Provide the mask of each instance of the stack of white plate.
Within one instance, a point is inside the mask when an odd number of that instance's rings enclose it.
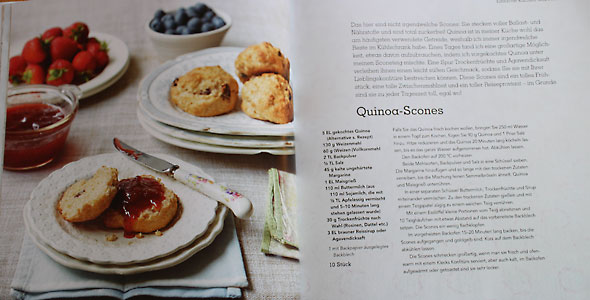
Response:
[[[76,269],[105,274],[132,274],[171,267],[184,261],[202,249],[210,245],[223,228],[227,208],[175,180],[148,170],[132,162],[117,152],[90,157],[71,163],[52,173],[33,190],[30,201],[26,204],[23,212],[27,232],[37,247],[58,263]],[[127,178],[142,174],[157,176],[166,187],[173,190],[179,197],[181,205],[176,219],[166,228],[162,230],[163,235],[147,234],[140,238],[124,238],[122,230],[108,229],[98,222],[92,221],[77,224],[65,221],[55,207],[61,194],[71,184],[81,178],[89,178],[101,165],[116,166],[119,171],[119,179]],[[163,154],[157,156],[184,167],[191,172],[209,177],[197,167]],[[108,237],[116,235],[117,239],[111,242]]]
[[[232,47],[216,47],[184,55],[163,64],[156,69],[143,79],[138,92],[138,99],[139,103],[137,113],[140,124],[152,136],[164,142],[184,148],[209,152],[236,154],[256,154],[264,152],[277,155],[294,155],[294,129],[292,123],[284,124],[275,124],[251,118],[237,108],[228,114],[212,117],[197,117],[189,114],[172,105],[169,100],[169,89],[173,81],[194,68],[204,66],[220,66],[231,75],[235,74],[234,62],[236,57],[244,49]]]

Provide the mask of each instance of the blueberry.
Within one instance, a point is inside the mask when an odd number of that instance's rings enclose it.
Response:
[[[198,15],[198,16],[202,16],[204,14],[211,9],[206,5],[204,3],[198,2],[200,3],[197,3],[193,6],[195,9]]]
[[[176,34],[182,35],[185,34],[189,34],[189,30],[185,25],[181,25],[176,28]]]
[[[200,16],[197,11],[195,7],[191,6],[192,7],[188,7],[186,11],[187,15],[189,18],[200,17]]]
[[[201,26],[202,26],[202,22],[199,18],[195,17],[193,18],[191,18],[187,23],[187,27],[191,32],[192,33],[196,33],[200,32]]]
[[[174,16],[174,18],[175,22],[179,25],[185,25],[188,20],[188,17],[184,8],[180,8],[182,9],[177,10]]]
[[[163,23],[158,18],[154,18],[150,23],[150,28],[153,30],[157,32],[164,32],[165,28]]]
[[[161,17],[161,21],[164,22],[167,20],[172,20],[174,19],[173,15],[169,14],[167,14]]]
[[[159,9],[155,12],[154,17],[156,19],[161,19],[166,13],[161,9]]]
[[[163,21],[164,27],[166,30],[171,29],[175,29],[177,25],[174,19],[167,19]]]
[[[220,17],[218,16],[216,16],[212,18],[211,22],[215,27],[215,29],[223,27],[225,24],[224,20]]]
[[[208,22],[212,20],[212,19],[215,15],[216,14],[212,11],[210,10],[208,11],[204,14],[202,18],[203,22]]]
[[[203,23],[203,25],[201,27],[201,32],[207,32],[212,30],[216,28],[215,27],[212,23],[208,22],[207,23]]]
[[[167,34],[173,35],[176,34],[176,30],[174,29],[166,29],[164,33]]]

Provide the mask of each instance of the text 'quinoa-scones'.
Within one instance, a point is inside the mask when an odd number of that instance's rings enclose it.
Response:
[[[170,89],[170,101],[182,110],[190,114],[201,117],[207,117],[219,115],[227,113],[233,110],[238,100],[239,87],[236,80],[219,66],[206,66],[195,68],[178,78],[174,80]]]
[[[244,85],[242,89],[242,100],[241,107],[244,112],[249,116],[256,119],[268,121],[279,124],[290,123],[293,119],[293,97],[292,90],[288,82],[285,78],[277,74],[268,73],[250,78]]]
[[[249,46],[238,55],[234,63],[237,76],[243,84],[253,77],[261,75],[265,73],[273,73],[282,75],[289,82],[290,68],[290,63],[287,57],[282,53],[280,49],[275,47],[270,42],[261,42],[263,43]]]
[[[105,211],[110,205],[117,192],[118,174],[118,169],[101,166],[90,179],[81,179],[68,187],[64,192],[57,204],[57,208],[63,218],[70,222],[83,222],[95,219]]]

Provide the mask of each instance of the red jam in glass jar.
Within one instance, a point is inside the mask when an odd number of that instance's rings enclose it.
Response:
[[[6,125],[6,129],[9,131],[34,130],[39,130],[39,129],[55,123],[64,118],[65,115],[59,107],[50,104],[40,103],[27,103],[7,108]]]
[[[4,154],[4,168],[10,170],[26,170],[42,166],[50,162],[59,154],[65,143],[73,120],[78,108],[78,98],[82,95],[79,87],[68,85],[57,87],[45,85],[23,85],[8,89],[7,95],[6,124]]]
[[[52,160],[59,152],[64,144],[68,134],[69,126],[51,126],[63,119],[65,115],[61,108],[53,105],[42,103],[26,103],[7,108],[6,123],[6,130],[7,130],[5,151],[4,156],[4,167],[8,169],[24,169],[45,164]]]

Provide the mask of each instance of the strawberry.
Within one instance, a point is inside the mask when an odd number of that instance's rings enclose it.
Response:
[[[94,56],[97,62],[97,70],[102,71],[106,66],[109,62],[109,57],[106,51],[98,51]]]
[[[95,37],[89,37],[89,38],[85,45],[85,49],[88,50],[88,46],[93,44],[98,44],[99,47],[102,42]],[[93,45],[95,46],[97,45]]]
[[[86,44],[85,49],[86,50],[90,52],[90,53],[94,55],[98,50],[99,52],[101,47],[100,44],[101,43],[90,41]]]
[[[93,37],[94,38],[89,39],[88,43],[86,45],[86,50],[90,51],[94,56],[98,51],[103,51],[108,52],[108,45],[105,41],[101,41]]]
[[[54,38],[59,37],[63,35],[63,32],[61,28],[59,27],[52,27],[54,28],[47,29],[41,36],[42,41],[46,44],[49,45]]]
[[[86,51],[81,51],[73,58],[72,65],[76,72],[76,76],[81,82],[85,82],[91,79],[94,75],[96,70],[97,64],[96,60],[90,52]]]
[[[107,65],[109,61],[108,50],[108,45],[105,41],[101,41],[93,37],[94,38],[90,38],[86,46],[87,51],[88,51],[96,58],[98,67],[97,70],[101,70]]]
[[[58,59],[63,59],[71,61],[74,56],[79,50],[77,44],[73,40],[66,37],[57,37],[52,40],[50,47],[50,51],[53,62]]]
[[[23,82],[22,76],[27,66],[27,63],[22,56],[15,56],[11,58],[10,57],[9,66],[9,81],[14,84],[18,84]]]
[[[65,37],[67,37],[75,41],[80,44],[84,44],[87,42],[88,38],[89,30],[88,26],[84,23],[80,22],[76,22],[71,25],[70,26],[65,28],[63,33]]]
[[[73,81],[75,72],[73,67],[71,63],[64,59],[57,59],[49,66],[46,79],[46,83],[49,84],[59,86],[57,85],[68,84]]]
[[[44,68],[37,64],[28,64],[23,74],[22,79],[23,77],[23,82],[29,84],[43,84],[45,79],[45,73]]]
[[[40,38],[36,37],[26,42],[23,48],[22,53],[22,57],[29,63],[37,64],[43,62],[47,56],[46,50],[43,46],[43,44]]]
[[[87,43],[87,44],[92,43],[100,43],[100,41],[94,37],[89,37]]]

